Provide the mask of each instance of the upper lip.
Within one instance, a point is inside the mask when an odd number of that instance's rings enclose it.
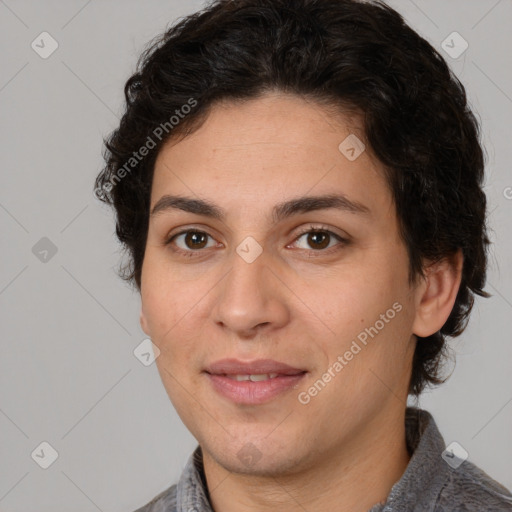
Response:
[[[207,373],[221,375],[253,375],[275,373],[283,375],[297,375],[305,372],[306,370],[296,368],[281,362],[269,359],[262,359],[250,361],[243,361],[235,359],[222,359],[210,364],[205,370]]]

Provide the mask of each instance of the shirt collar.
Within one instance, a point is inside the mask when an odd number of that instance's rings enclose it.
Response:
[[[405,419],[406,433],[406,442],[409,451],[412,455],[404,473],[393,486],[385,502],[377,504],[368,512],[386,512],[406,510],[413,510],[414,506],[426,490],[433,500],[429,500],[433,504],[442,487],[448,478],[448,465],[442,461],[441,455],[445,448],[445,442],[431,414],[427,411],[413,407],[407,407]]]

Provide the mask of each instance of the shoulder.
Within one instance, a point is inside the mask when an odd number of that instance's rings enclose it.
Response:
[[[174,484],[156,496],[149,502],[147,504],[136,510],[134,512],[177,512],[176,494],[176,490],[177,486]]]
[[[512,511],[512,495],[509,490],[494,480],[485,472],[467,460],[454,470],[450,468],[446,481],[441,489],[436,502],[435,512],[475,512],[488,511],[499,512]]]

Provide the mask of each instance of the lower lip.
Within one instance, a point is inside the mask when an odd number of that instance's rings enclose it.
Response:
[[[249,404],[253,405],[262,404],[271,400],[287,390],[297,385],[304,377],[306,372],[300,374],[287,376],[283,375],[262,381],[238,381],[230,378],[224,375],[215,375],[206,373],[215,390],[232,401],[239,404]]]

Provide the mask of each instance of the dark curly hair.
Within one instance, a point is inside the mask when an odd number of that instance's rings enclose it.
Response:
[[[154,164],[159,150],[170,137],[184,137],[202,125],[212,105],[219,100],[246,100],[274,90],[295,94],[324,106],[359,112],[367,141],[383,166],[398,214],[400,234],[408,250],[410,283],[424,274],[425,261],[439,261],[461,249],[464,257],[461,283],[453,310],[439,332],[417,340],[408,394],[419,395],[427,385],[441,384],[441,367],[447,353],[446,336],[459,336],[466,327],[476,294],[488,298],[484,288],[487,264],[486,198],[482,188],[484,173],[484,155],[480,140],[480,127],[467,102],[465,88],[449,68],[442,56],[404,21],[401,15],[380,0],[214,0],[203,10],[179,20],[150,44],[140,57],[136,73],[125,84],[126,109],[118,128],[105,139],[105,166],[94,182],[96,195],[116,210],[116,235],[129,254],[129,265],[121,265],[120,275],[139,289],[148,228],[151,186]]]

